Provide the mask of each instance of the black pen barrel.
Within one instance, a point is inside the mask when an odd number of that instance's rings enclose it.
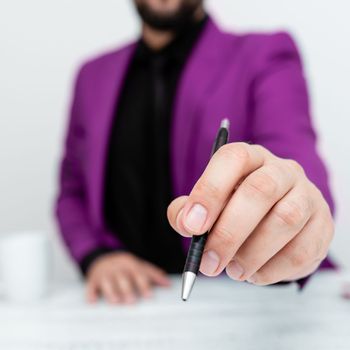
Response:
[[[217,135],[215,142],[213,146],[211,156],[221,147],[227,143],[229,132],[228,134],[228,129],[224,128],[220,128]]]
[[[208,236],[208,231],[206,233],[192,237],[191,244],[188,253],[184,269],[184,272],[192,272],[197,275],[199,270],[200,265],[204,249]],[[228,137],[229,135],[228,128],[222,126],[219,130],[213,146],[211,155],[213,155],[217,150],[228,142]]]
[[[202,257],[204,248],[208,237],[208,233],[206,233],[202,235],[193,236],[191,242],[186,261],[184,269],[184,271],[188,272],[192,272],[196,274],[197,275],[198,273]]]

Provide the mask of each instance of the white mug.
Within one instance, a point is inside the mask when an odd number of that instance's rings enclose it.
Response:
[[[49,287],[51,264],[51,251],[48,237],[45,233],[38,231],[25,231],[21,232],[8,234],[0,238],[0,284],[2,287],[2,293],[8,300],[18,302],[30,302],[39,300],[47,295]]]

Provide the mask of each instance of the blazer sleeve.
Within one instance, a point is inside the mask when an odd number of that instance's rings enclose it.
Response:
[[[252,142],[264,146],[277,156],[295,160],[303,167],[307,177],[320,189],[334,216],[334,201],[328,183],[328,176],[326,168],[317,150],[317,139],[311,118],[308,93],[300,56],[297,48],[291,37],[285,33],[278,33],[267,37],[260,48],[260,55],[256,55],[259,59],[256,65],[256,72],[252,85],[252,110],[250,124],[251,138]],[[326,259],[324,267],[331,265],[330,260]],[[306,280],[300,280],[299,285],[303,285]]]
[[[59,185],[59,191],[56,203],[56,216],[60,232],[65,243],[72,257],[80,266],[84,274],[92,261],[102,254],[121,248],[122,244],[117,239],[113,246],[106,246],[102,240],[101,236],[109,233],[96,230],[91,223],[89,218],[86,188],[86,175],[84,172],[84,158],[86,137],[82,102],[83,100],[83,92],[84,66],[79,72],[76,79],[68,126],[67,130],[63,155],[60,168]]]
[[[328,183],[328,175],[324,164],[317,151],[317,140],[310,113],[308,93],[300,57],[297,48],[290,36],[285,33],[279,33],[267,38],[267,42],[262,49],[262,57],[258,65],[256,75],[252,85],[253,93],[253,109],[250,127],[252,141],[265,147],[279,157],[294,159],[302,165],[308,178],[320,189],[334,214],[334,204]]]

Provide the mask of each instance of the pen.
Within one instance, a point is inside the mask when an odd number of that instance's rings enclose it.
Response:
[[[208,231],[202,235],[194,235],[192,238],[190,247],[188,252],[183,274],[182,279],[182,300],[186,301],[189,297],[196,279],[199,269],[203,253],[204,248],[208,237]],[[228,142],[229,134],[229,124],[230,124],[228,119],[223,119],[218,132],[212,149],[211,156],[222,146]]]

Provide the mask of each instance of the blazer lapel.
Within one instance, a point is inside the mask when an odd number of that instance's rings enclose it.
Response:
[[[89,181],[90,187],[89,192],[91,196],[90,200],[91,206],[90,210],[94,221],[100,228],[104,228],[103,208],[104,182],[107,153],[110,132],[114,118],[115,111],[122,88],[124,79],[136,45],[132,44],[107,59],[99,69],[95,83],[94,90],[95,91],[93,100],[90,105],[91,109],[88,113],[92,113],[91,118],[92,118],[90,134],[91,134],[90,143],[90,155],[89,166],[91,167],[88,172],[91,177]]]
[[[191,189],[191,183],[187,180],[193,177],[194,169],[193,155],[194,142],[198,142],[196,130],[200,123],[200,107],[203,103],[218,79],[220,71],[220,46],[224,40],[225,34],[221,33],[210,17],[185,66],[179,85],[176,99],[171,131],[171,169],[173,188],[175,196],[183,195],[189,193]]]

